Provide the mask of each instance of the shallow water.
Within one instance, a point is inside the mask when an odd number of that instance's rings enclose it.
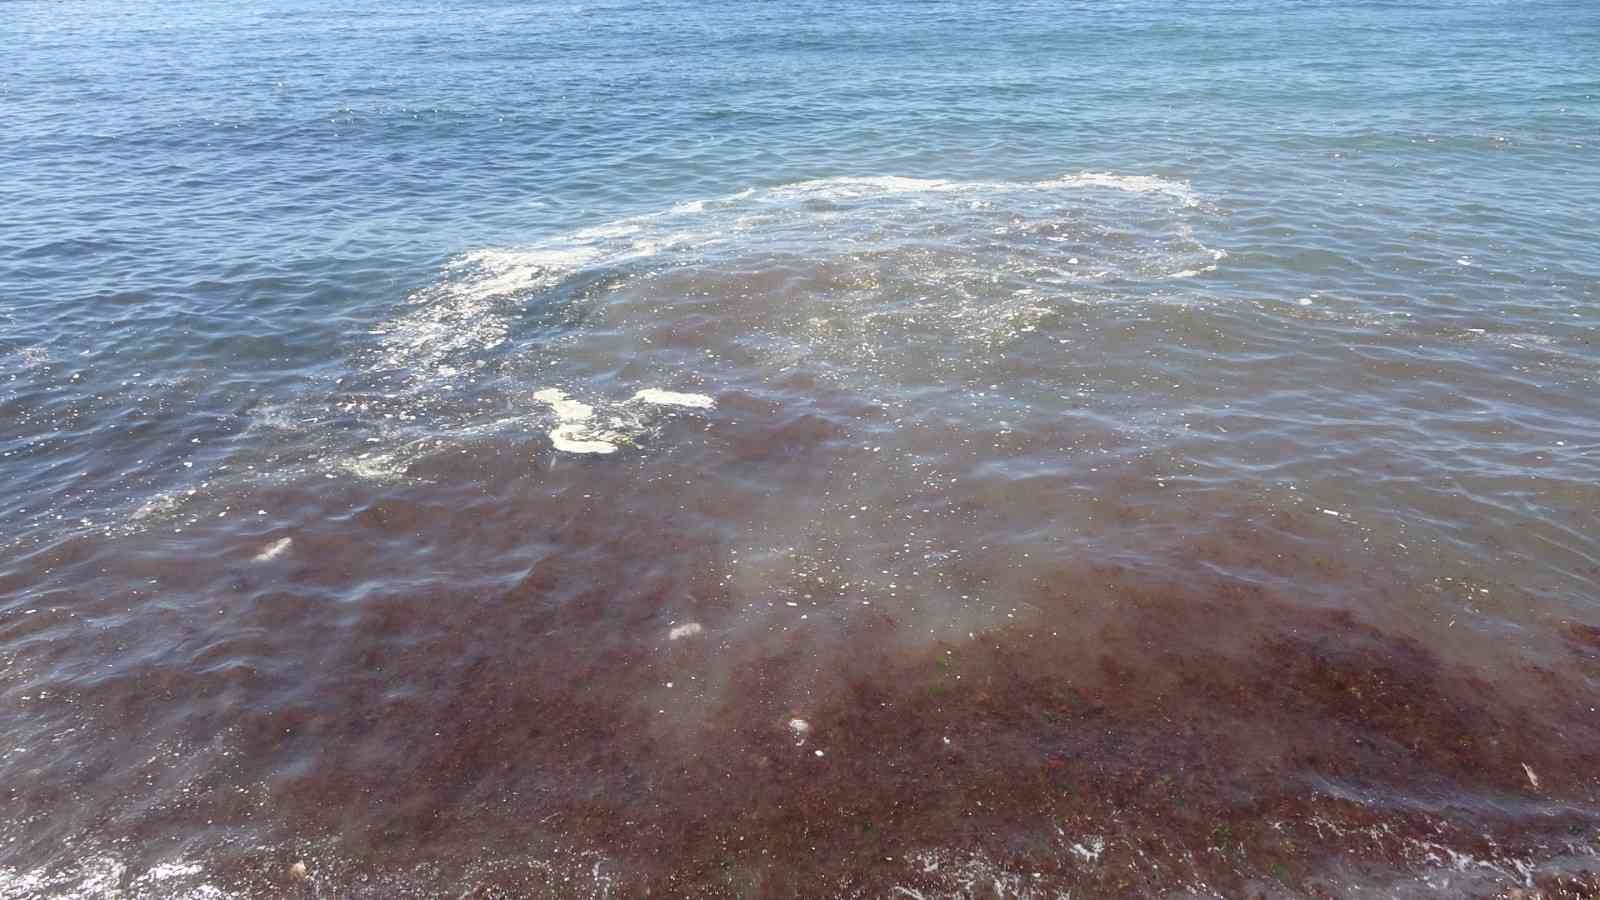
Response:
[[[1600,891],[1600,355],[1600,265],[1592,221],[1600,205],[1600,8],[1578,2],[1070,4],[547,4],[333,10],[293,0],[256,7],[8,4],[0,33],[0,610],[0,898],[528,896],[1493,896],[1513,889]]]

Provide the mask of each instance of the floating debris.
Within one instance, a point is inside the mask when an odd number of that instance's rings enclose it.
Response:
[[[284,554],[290,547],[293,542],[291,537],[284,537],[266,546],[252,559],[256,562],[264,562],[273,560]]]
[[[636,393],[628,402],[687,407],[703,409],[715,408],[715,400],[707,395],[669,391],[655,388],[647,388]]]

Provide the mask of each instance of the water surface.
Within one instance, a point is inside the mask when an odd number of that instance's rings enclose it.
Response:
[[[1584,2],[1206,3],[471,3],[410,9],[304,3],[60,6],[23,0],[0,21],[0,722],[0,898],[536,896],[1494,896],[1513,889],[1597,890],[1600,752],[1600,266],[1593,219],[1600,206],[1600,8]]]

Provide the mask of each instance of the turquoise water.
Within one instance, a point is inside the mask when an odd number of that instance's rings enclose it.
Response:
[[[134,896],[970,896],[980,882],[1002,895],[1477,896],[1595,876],[1600,666],[1600,243],[1600,7],[1581,2],[652,3],[325,7],[297,1],[249,6],[6,3],[0,19],[0,718],[11,751],[0,751],[0,898]]]

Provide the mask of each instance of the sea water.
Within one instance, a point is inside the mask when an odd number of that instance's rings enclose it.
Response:
[[[18,0],[0,15],[0,898],[580,896],[1477,896],[1596,883],[1600,754],[1600,5],[1562,0],[750,4],[719,2],[68,5]]]

